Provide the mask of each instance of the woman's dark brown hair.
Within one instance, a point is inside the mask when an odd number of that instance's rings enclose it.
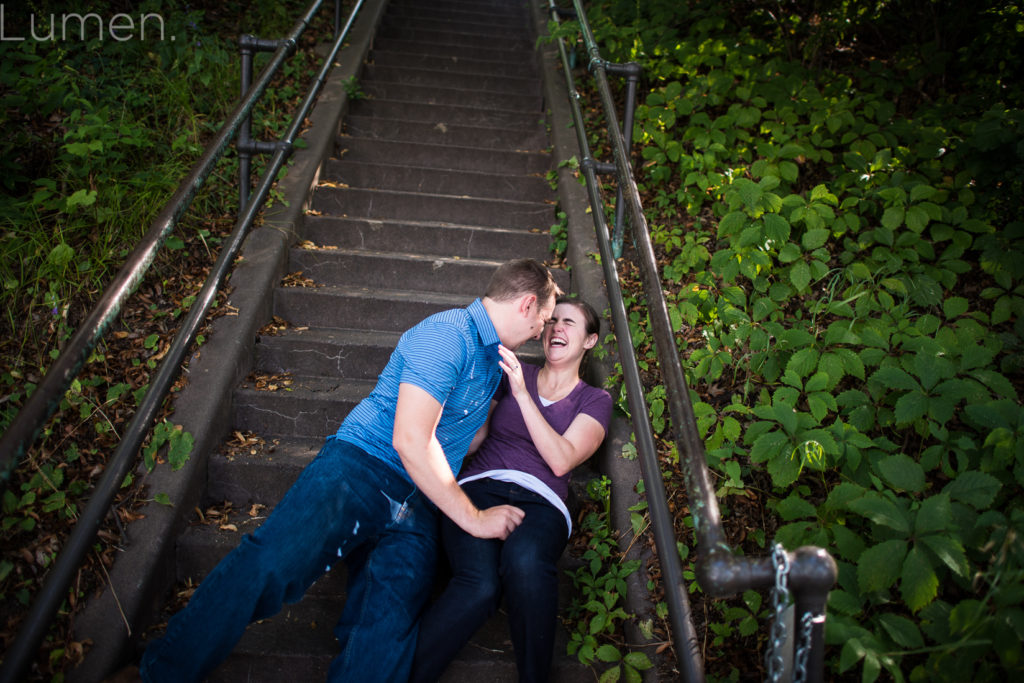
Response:
[[[588,303],[582,299],[571,296],[561,295],[556,300],[556,306],[559,304],[567,304],[573,306],[584,315],[585,330],[587,335],[595,334],[599,334],[600,330],[600,318],[594,308]],[[579,372],[582,376],[592,349],[586,349],[581,360]]]

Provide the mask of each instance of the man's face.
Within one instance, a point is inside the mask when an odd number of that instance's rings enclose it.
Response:
[[[535,302],[531,310],[530,325],[531,339],[539,339],[546,326],[551,320],[555,306],[555,298],[551,297],[542,304]]]
[[[546,325],[550,320],[554,310],[555,304],[555,299],[552,295],[547,301],[540,303],[535,299],[529,304],[522,322],[522,335],[518,342],[514,348],[517,348],[531,339],[539,339]]]

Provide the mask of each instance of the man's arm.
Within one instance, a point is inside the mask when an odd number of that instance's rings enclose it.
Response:
[[[442,409],[441,404],[425,390],[412,384],[402,383],[399,388],[393,436],[393,444],[413,482],[443,513],[469,534],[482,538],[506,538],[522,521],[524,514],[521,509],[506,505],[479,510],[459,487],[435,433]]]

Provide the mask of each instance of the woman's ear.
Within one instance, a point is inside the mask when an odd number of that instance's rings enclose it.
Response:
[[[589,349],[593,348],[596,344],[598,340],[598,334],[595,333],[588,336],[585,341],[583,345],[585,349]]]

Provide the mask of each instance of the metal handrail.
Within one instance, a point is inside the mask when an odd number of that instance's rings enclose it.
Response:
[[[0,683],[13,683],[23,677],[98,530],[151,425],[184,360],[215,297],[226,278],[251,225],[293,149],[294,142],[319,93],[364,0],[357,1],[342,32],[336,32],[334,44],[262,176],[250,201],[244,206],[209,275],[158,370],[63,549],[57,557],[18,634],[0,666]],[[252,109],[324,1],[314,0],[276,51],[257,79],[160,215],[55,364],[0,441],[0,460],[8,477],[19,456],[25,452],[94,348],[154,259],[156,253],[185,210],[244,119],[248,118]]]
[[[727,597],[747,589],[762,589],[774,587],[778,570],[772,557],[749,557],[737,555],[726,541],[705,455],[679,357],[650,236],[607,77],[609,66],[601,57],[579,0],[573,0],[576,16],[590,59],[590,66],[604,110],[618,187],[628,210],[657,357],[664,383],[697,539],[696,575],[702,590],[715,597]],[[681,563],[676,551],[672,518],[668,511],[645,402],[621,293],[594,169],[602,165],[591,157],[565,43],[560,38],[558,42],[585,175],[620,355],[655,540],[663,577],[675,645],[684,681],[704,681],[700,652],[681,575]],[[806,614],[811,621],[811,639],[805,681],[822,681],[824,662],[823,635],[827,597],[838,576],[835,561],[823,548],[805,546],[788,553],[790,588],[794,596],[798,624]],[[549,0],[552,20],[558,23],[561,11]]]

